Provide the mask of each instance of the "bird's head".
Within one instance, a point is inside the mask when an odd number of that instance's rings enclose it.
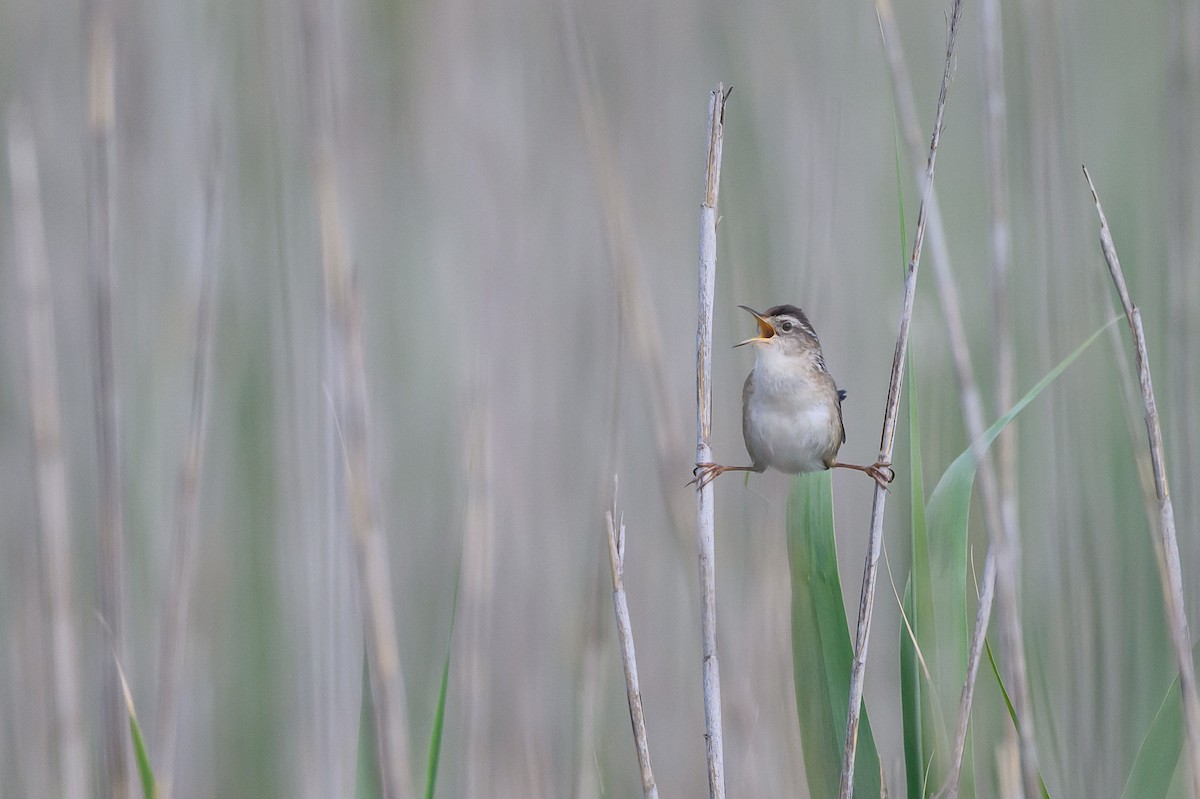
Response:
[[[808,318],[800,308],[790,305],[779,305],[769,309],[764,313],[760,313],[746,306],[739,306],[754,316],[758,326],[758,335],[743,341],[734,346],[752,344],[758,347],[775,349],[781,354],[799,354],[820,346],[819,340]]]

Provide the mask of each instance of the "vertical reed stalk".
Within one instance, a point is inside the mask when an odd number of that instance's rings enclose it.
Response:
[[[948,778],[940,791],[947,796],[956,795],[976,679],[995,594],[998,552],[1008,553],[1003,562],[1019,563],[1014,489],[1014,430],[1010,425],[1002,435],[999,449],[1000,477],[985,450],[975,451],[985,521],[990,543],[984,563],[975,626],[961,698]],[[1004,104],[999,42],[985,41],[985,75],[987,91],[989,175],[992,208],[991,275],[997,351],[997,408],[1002,412],[1012,404],[1012,342],[1008,324],[1006,292],[1008,257],[1007,193],[1003,167]],[[936,190],[930,194],[930,240],[935,279],[955,367],[967,436],[977,445],[985,431],[985,410],[975,377]],[[902,129],[918,171],[924,159],[915,102],[896,22],[889,1],[879,0],[877,7]],[[1015,580],[1012,592],[1004,594],[1007,640],[1018,642],[1007,649],[1014,676],[1013,694],[1023,718],[1030,713]],[[1021,763],[1033,766],[1024,772],[1036,776],[1036,760],[1031,727],[1023,726],[1022,740],[1029,744]],[[999,37],[998,11],[985,7],[982,19],[986,37]]]
[[[697,348],[697,463],[711,463],[711,389],[713,312],[716,276],[716,230],[725,105],[729,94],[721,84],[710,95],[705,195],[701,208]],[[720,681],[716,634],[714,496],[712,483],[703,483],[697,492],[698,559],[701,607],[702,661],[706,753],[710,799],[721,799],[725,796]]]
[[[623,517],[617,517],[616,498],[616,477],[614,477],[613,509],[606,513],[607,540],[613,591],[613,599],[630,715],[643,792],[646,799],[658,799],[658,789],[653,775],[639,684],[632,628],[623,581],[623,569],[625,550],[625,529]]]
[[[992,226],[990,259],[993,308],[993,338],[996,343],[996,392],[998,413],[1005,413],[1014,400],[1014,350],[1008,312],[1007,286],[1010,263],[1006,161],[1006,115],[1001,8],[999,0],[982,0],[983,62],[987,114],[985,127]],[[1020,541],[1016,502],[1016,428],[1012,424],[1002,431],[997,442],[998,500],[999,527],[990,535],[996,550],[996,580],[1001,609],[1001,634],[1008,671],[1008,688],[1021,722],[1016,731],[1021,781],[1027,797],[1037,796],[1041,788],[1037,762],[1035,726],[1020,606]],[[960,726],[964,726],[969,704],[960,709]],[[982,639],[987,623],[977,626],[975,637]],[[978,643],[973,642],[971,657],[979,662]]]
[[[200,277],[196,292],[195,339],[191,408],[183,456],[177,476],[172,565],[160,653],[158,716],[158,735],[159,761],[157,777],[161,799],[170,799],[173,789],[173,777],[178,724],[177,704],[181,674],[181,649],[187,623],[194,569],[200,482],[206,450],[209,401],[208,379],[211,368],[217,276],[216,250],[219,239],[219,201],[221,197],[221,172],[217,154],[218,143],[214,140],[205,168],[201,213],[200,248],[197,261]]]
[[[932,192],[937,149],[940,141],[946,98],[953,69],[954,49],[963,0],[955,0],[950,20],[945,61],[926,167],[913,246],[906,273],[904,295],[881,436],[879,462],[891,463],[892,458],[917,279],[929,210],[929,198]],[[848,799],[852,796],[854,767],[865,677],[865,671],[879,559],[882,546],[882,530],[887,491],[883,486],[875,485],[868,549],[865,563],[852,666],[839,797]]]
[[[1145,411],[1145,420],[1159,510],[1160,538],[1155,539],[1168,626],[1178,665],[1186,735],[1186,756],[1188,761],[1193,797],[1200,797],[1200,702],[1198,698],[1191,639],[1187,620],[1181,568],[1173,509],[1165,466],[1165,449],[1151,377],[1147,348],[1140,311],[1131,300],[1108,223],[1094,185],[1085,165],[1083,171],[1094,201],[1100,222],[1100,237],[1103,254],[1129,324],[1134,344],[1136,365]]]
[[[320,240],[324,295],[324,325],[330,360],[329,367],[335,421],[341,434],[343,460],[340,465],[347,504],[349,528],[355,552],[371,692],[379,749],[381,788],[384,799],[402,799],[413,795],[406,707],[386,538],[378,521],[372,493],[368,444],[370,440],[362,320],[362,304],[344,224],[336,117],[340,104],[340,59],[334,8],[313,2],[305,6],[311,44],[306,60],[314,104],[311,135],[312,178]]]
[[[113,332],[112,193],[110,174],[113,157],[115,44],[112,0],[91,0],[87,7],[89,36],[88,77],[88,258],[95,328],[94,402],[99,492],[98,553],[99,612],[112,638],[112,647],[120,659],[123,653],[122,595],[124,546],[119,407],[116,382]],[[101,674],[101,709],[107,792],[113,799],[125,799],[130,791],[126,757],[127,732],[118,675],[112,658],[99,658]]]
[[[43,579],[49,604],[55,741],[52,747],[58,751],[61,795],[67,799],[83,799],[90,795],[89,755],[82,706],[78,637],[74,613],[68,478],[63,449],[60,389],[58,382],[53,306],[34,136],[21,108],[9,109],[8,156],[18,268],[22,286],[27,329],[28,383],[34,434],[35,477],[42,550]]]

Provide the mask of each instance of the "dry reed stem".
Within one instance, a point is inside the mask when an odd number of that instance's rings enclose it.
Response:
[[[343,395],[339,424],[344,436],[344,478],[362,602],[373,704],[378,728],[384,795],[390,799],[412,796],[406,706],[393,604],[393,596],[386,541],[378,523],[372,497],[367,445],[369,440],[366,398],[366,381],[362,334],[361,302],[343,246],[341,218],[331,154],[327,152],[318,162],[316,181],[321,227],[327,313],[334,332],[334,359],[340,366]]]
[[[697,346],[697,463],[711,462],[711,392],[713,308],[715,296],[716,270],[716,230],[725,105],[729,94],[720,83],[710,94],[705,193],[701,208]],[[710,799],[723,799],[725,791],[719,666],[716,633],[714,493],[711,482],[699,487],[696,493],[699,573],[701,608],[702,660],[706,753]]]
[[[379,523],[372,494],[368,444],[370,440],[362,320],[362,305],[343,220],[335,116],[340,103],[336,73],[340,70],[339,43],[334,39],[338,27],[330,17],[337,9],[313,3],[303,7],[312,45],[305,56],[314,102],[311,137],[313,190],[319,227],[324,294],[324,323],[330,354],[330,376],[336,418],[343,442],[342,475],[346,494],[349,528],[355,553],[372,699],[379,747],[381,790],[385,799],[402,799],[413,795],[406,704],[397,635],[387,543]]]
[[[975,625],[961,697],[950,771],[941,793],[951,796],[956,794],[977,673],[994,598],[999,556],[1015,573],[1017,534],[1013,476],[1012,427],[1005,431],[998,456],[1009,477],[997,478],[996,469],[980,443],[986,428],[983,401],[975,377],[936,193],[930,192],[930,238],[935,279],[959,385],[964,422],[977,464],[985,522],[991,543],[985,559]],[[998,408],[1008,408],[1012,401],[1012,348],[1005,293],[1008,258],[1007,196],[1003,175],[1003,96],[993,84],[987,101],[989,137],[989,178],[992,182],[993,228],[991,246],[993,305],[997,340]],[[895,19],[889,2],[879,0],[877,7],[902,128],[915,164],[923,161],[916,107]],[[1025,665],[1015,581],[1009,581],[1013,590],[1002,593],[1008,640],[1017,640],[1015,646],[1006,645],[1006,652],[1018,652],[1012,659],[1014,691],[1022,715],[1030,714]],[[1031,729],[1024,728],[1022,739],[1031,744],[1022,762],[1033,766],[1028,771],[1036,779],[1036,760]],[[997,43],[984,59],[990,63],[984,73],[995,68],[1000,55]],[[984,28],[999,31],[989,20],[988,9],[984,9]]]
[[[412,795],[406,707],[394,613],[390,570],[386,542],[373,505],[367,445],[369,439],[367,418],[365,369],[362,339],[361,305],[346,255],[340,248],[342,230],[330,158],[321,158],[317,180],[324,254],[323,259],[326,284],[326,311],[341,349],[334,357],[340,364],[344,403],[339,414],[344,440],[344,478],[361,595],[374,711],[378,728],[384,796],[393,799]]]
[[[950,262],[949,250],[935,189],[929,193],[930,213],[930,237],[935,279],[960,393],[964,424],[969,440],[976,443],[985,431],[982,397],[975,379],[957,291]],[[901,127],[920,179],[925,158],[914,94],[894,13],[889,0],[877,0],[876,6]],[[976,634],[972,641],[952,752],[950,773],[939,793],[951,796],[956,793],[983,639],[980,631],[986,631],[995,593],[996,562],[994,550],[990,545],[984,564],[975,625]],[[984,515],[990,542],[998,539],[1000,527],[998,483],[990,460],[983,452],[976,452]]]
[[[639,684],[632,628],[623,581],[623,566],[625,551],[625,526],[622,517],[617,517],[616,493],[618,479],[614,476],[612,509],[606,513],[607,540],[612,581],[614,606],[630,715],[644,796],[648,799],[658,799],[658,791],[652,770]],[[619,524],[614,518],[620,518]]]
[[[13,106],[8,113],[8,156],[17,265],[20,276],[26,317],[29,395],[34,434],[35,479],[42,548],[43,588],[49,602],[53,714],[60,773],[59,791],[67,799],[82,799],[90,795],[90,769],[86,727],[83,719],[78,635],[74,614],[68,477],[63,449],[61,407],[48,256],[42,213],[36,147],[33,133],[22,109]]]
[[[112,192],[109,176],[113,159],[115,44],[112,0],[93,0],[87,6],[89,38],[88,49],[88,174],[87,179],[88,255],[95,328],[94,398],[99,490],[98,555],[99,612],[112,636],[112,646],[119,656],[123,651],[122,597],[124,545],[119,406],[117,393],[113,333]],[[116,799],[126,799],[130,789],[126,757],[128,735],[115,665],[107,658],[101,658],[101,713],[108,795]]]
[[[211,154],[206,160],[202,198],[202,218],[200,234],[200,251],[197,257],[200,278],[195,300],[195,337],[191,407],[183,455],[177,474],[171,579],[169,583],[160,654],[157,722],[159,758],[157,772],[159,797],[169,799],[173,790],[173,776],[178,725],[177,704],[182,667],[181,649],[187,622],[196,553],[200,479],[206,452],[209,403],[209,381],[215,325],[213,306],[216,298],[220,208],[222,177],[219,161],[217,134],[214,124]]]
[[[1008,292],[1011,267],[1011,243],[1007,170],[1007,125],[1001,9],[999,0],[981,0],[981,23],[984,45],[983,72],[986,110],[985,127],[991,224],[989,273],[993,310],[993,333],[996,346],[996,410],[1001,413],[1013,405],[1015,389],[1014,347],[1009,308]],[[1016,427],[1014,422],[1002,431],[996,443],[996,456],[1000,490],[1002,525],[1006,516],[1016,517]]]
[[[1165,450],[1150,372],[1148,353],[1140,312],[1131,300],[1108,223],[1090,175],[1085,165],[1083,171],[1095,204],[1100,223],[1100,238],[1103,254],[1129,324],[1135,349],[1135,360],[1145,411],[1145,421],[1158,503],[1161,540],[1155,539],[1168,625],[1178,665],[1187,743],[1186,747],[1193,797],[1200,797],[1200,702],[1198,698],[1191,639],[1186,616],[1181,568],[1173,509],[1165,466]]]
[[[1006,117],[1001,9],[999,0],[981,0],[984,49],[983,67],[987,111],[985,129],[992,228],[990,256],[990,277],[993,305],[993,339],[996,343],[996,408],[1002,414],[1014,401],[1014,347],[1009,315],[1007,290],[1010,256],[1006,162]],[[1009,672],[1008,688],[1021,720],[1017,733],[1020,773],[1026,796],[1037,796],[1041,788],[1037,764],[1035,722],[1030,691],[1020,606],[1020,542],[1016,495],[1016,426],[1010,423],[1001,433],[996,444],[998,483],[999,536],[991,535],[996,547],[995,569],[1001,608],[1001,635]],[[977,669],[987,622],[978,618],[971,653]],[[965,718],[969,713],[969,700],[960,709],[959,730],[965,748]],[[987,459],[981,452],[976,460]],[[962,763],[960,753],[955,763]]]
[[[950,19],[943,75],[938,97],[912,251],[906,272],[904,296],[881,437],[879,461],[890,463],[892,458],[917,279],[929,209],[937,151],[942,129],[947,92],[953,70],[953,54],[963,0],[955,0]],[[872,617],[887,491],[882,485],[875,485],[868,550],[865,563],[852,666],[839,796],[848,799],[852,796],[854,765],[864,683],[870,627]]]

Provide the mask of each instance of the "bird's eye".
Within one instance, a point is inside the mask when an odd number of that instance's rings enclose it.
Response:
[[[786,321],[781,324],[781,329],[785,332],[791,332],[793,328],[793,324],[789,321]]]

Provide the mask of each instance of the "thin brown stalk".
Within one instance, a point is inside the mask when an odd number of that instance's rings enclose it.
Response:
[[[1129,324],[1133,340],[1137,372],[1145,410],[1145,420],[1159,512],[1160,538],[1156,540],[1166,615],[1179,671],[1187,743],[1186,747],[1193,797],[1200,797],[1200,708],[1192,652],[1192,646],[1185,608],[1182,575],[1173,511],[1165,465],[1165,449],[1152,382],[1147,348],[1140,311],[1131,300],[1108,223],[1092,180],[1085,165],[1083,171],[1094,201],[1100,222],[1100,238],[1103,254]]]
[[[318,167],[317,188],[319,197],[326,286],[326,312],[342,350],[333,356],[340,363],[344,394],[339,420],[344,439],[343,472],[363,610],[373,705],[379,739],[384,797],[395,799],[412,795],[405,699],[394,611],[386,540],[377,520],[372,494],[367,445],[369,439],[366,400],[366,381],[362,336],[361,305],[345,253],[340,250],[341,223],[330,159],[324,158]]]
[[[74,613],[68,478],[63,448],[61,406],[48,258],[42,212],[35,139],[22,110],[15,107],[8,112],[8,156],[17,258],[26,316],[29,396],[33,423],[36,488],[42,546],[43,577],[49,605],[55,742],[59,757],[61,795],[69,799],[82,799],[90,794],[87,735],[82,712],[79,642]]]
[[[334,20],[327,18],[337,10],[315,3],[305,6],[312,45],[306,59],[314,105],[311,136],[312,176],[320,238],[324,296],[324,324],[329,350],[329,366],[335,418],[343,440],[341,471],[347,504],[349,531],[354,547],[368,661],[368,673],[379,748],[381,791],[385,799],[401,799],[413,795],[406,704],[397,635],[387,544],[374,504],[368,447],[370,441],[361,299],[344,224],[335,116],[340,103],[336,73],[340,70]]]
[[[983,72],[986,108],[985,127],[991,224],[989,269],[990,289],[993,307],[993,336],[996,354],[995,407],[1001,414],[1013,405],[1015,388],[1014,347],[1008,296],[1011,261],[1011,244],[1007,171],[1007,125],[1001,8],[999,0],[981,0],[981,23],[984,46]],[[1001,524],[1015,541],[1016,518],[1016,425],[1014,421],[1001,432],[996,442],[996,459],[999,482]]]
[[[94,396],[99,488],[98,557],[99,612],[111,634],[113,647],[119,656],[123,650],[122,588],[124,548],[119,409],[117,393],[113,333],[113,269],[111,247],[112,201],[109,173],[113,158],[115,46],[112,0],[92,0],[87,7],[89,20],[88,85],[89,106],[88,123],[88,257],[95,327]],[[126,760],[127,732],[115,665],[107,658],[101,658],[101,712],[108,794],[116,799],[125,799],[129,793],[129,777]]]
[[[200,277],[196,293],[195,338],[191,408],[183,456],[177,473],[172,568],[166,603],[167,611],[162,633],[159,680],[158,733],[159,760],[157,774],[160,797],[169,799],[173,789],[173,776],[178,725],[177,704],[181,679],[181,648],[187,623],[194,569],[200,481],[206,450],[209,401],[208,378],[211,368],[214,331],[214,304],[217,282],[216,256],[222,176],[214,140],[204,179],[200,249],[197,259]]]
[[[658,799],[658,791],[652,770],[639,684],[632,628],[623,580],[623,567],[625,551],[625,526],[622,518],[617,523],[616,492],[617,481],[614,475],[613,509],[606,514],[607,539],[613,591],[613,599],[630,715],[644,796],[648,799]]]
[[[913,245],[906,272],[904,296],[882,429],[879,462],[891,463],[903,382],[903,377],[919,267],[929,210],[928,199],[932,191],[937,149],[940,141],[947,93],[953,69],[953,54],[961,12],[962,0],[955,0],[951,14],[943,75],[937,103]],[[856,631],[855,652],[852,665],[839,797],[850,799],[853,788],[853,777],[871,621],[873,612],[879,557],[882,546],[882,530],[887,491],[882,485],[876,485],[872,511],[871,524]]]
[[[984,75],[987,112],[985,129],[992,224],[990,263],[993,310],[993,339],[996,343],[996,388],[998,412],[1003,412],[1014,403],[1014,349],[1008,311],[1007,287],[1010,258],[1006,164],[1006,122],[1001,9],[999,0],[982,0],[982,22],[984,46]],[[997,444],[999,527],[989,535],[996,552],[995,572],[1001,609],[1001,635],[1008,672],[1008,688],[1021,722],[1016,731],[1021,779],[1026,797],[1038,796],[1041,785],[1037,764],[1035,722],[1030,691],[1020,604],[1020,542],[1016,500],[1016,425],[1010,425],[1000,434]],[[978,617],[970,655],[978,667],[987,621]],[[963,744],[956,743],[956,773],[965,747],[965,728],[970,706],[968,698],[960,708],[959,731]],[[988,464],[988,459],[980,452],[976,459]]]
[[[701,208],[697,346],[697,463],[711,463],[711,388],[713,311],[716,277],[716,230],[725,105],[730,94],[719,84],[710,94],[705,195]],[[702,484],[696,493],[701,609],[702,663],[706,752],[710,799],[723,799],[725,791],[719,666],[716,633],[714,492],[710,482]]]
[[[1126,431],[1130,445],[1135,448],[1141,435],[1135,414],[1142,401],[1138,391],[1134,386],[1134,378],[1126,359],[1119,357],[1122,350],[1121,334],[1118,327],[1110,326],[1107,331],[1118,374],[1118,380],[1121,386],[1123,400],[1127,410],[1126,419]],[[1158,514],[1158,502],[1155,489],[1150,453],[1146,451],[1138,451],[1134,457],[1143,499],[1143,506],[1149,527],[1153,528],[1157,524]]]

